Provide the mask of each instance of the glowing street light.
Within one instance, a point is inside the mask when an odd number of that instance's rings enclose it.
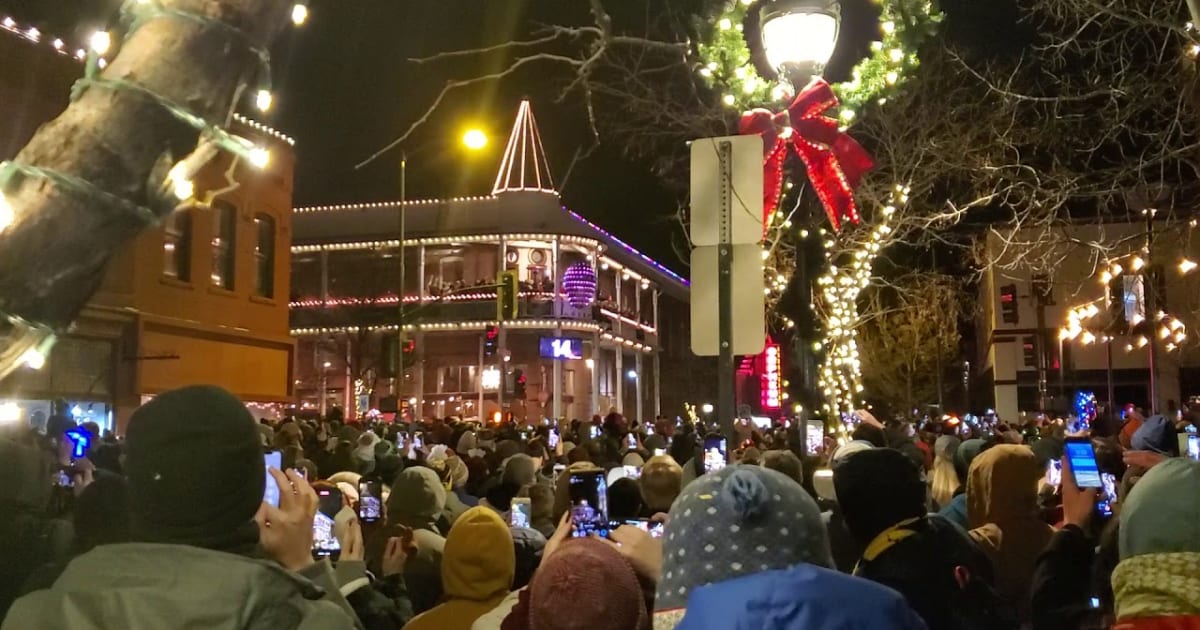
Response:
[[[480,150],[486,147],[488,143],[488,138],[486,134],[483,130],[476,128],[471,128],[464,132],[462,138],[462,142],[469,150]]]
[[[772,71],[790,80],[799,89],[826,64],[833,53],[836,44],[840,19],[839,7],[835,0],[775,0],[764,5],[761,14],[761,45],[767,63]]]

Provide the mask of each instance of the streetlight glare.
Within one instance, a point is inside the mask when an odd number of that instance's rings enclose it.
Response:
[[[834,16],[823,12],[791,12],[775,16],[766,20],[762,28],[762,36],[765,52],[770,65],[777,69],[787,64],[825,64],[832,54],[837,40],[838,22]]]
[[[472,150],[478,150],[484,148],[488,143],[488,138],[485,132],[477,128],[473,128],[468,130],[463,134],[462,141],[465,146]]]

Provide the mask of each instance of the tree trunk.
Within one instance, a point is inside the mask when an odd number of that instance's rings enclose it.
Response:
[[[3,192],[14,210],[14,222],[0,233],[0,364],[0,378],[12,370],[13,327],[4,322],[6,315],[61,332],[67,328],[97,289],[109,258],[152,222],[148,219],[63,189],[47,180],[16,174]],[[175,162],[194,150],[199,134],[151,99],[131,91],[92,86],[54,120],[41,127],[15,161],[83,179],[99,189],[152,209],[160,219],[171,211],[171,204],[154,200],[155,192],[162,183],[164,156]],[[147,22],[127,39],[101,76],[135,83],[211,121],[226,121],[242,86],[253,78],[261,63],[245,41],[225,28],[176,17],[162,17]],[[266,48],[287,23],[292,0],[159,0],[167,9],[205,15],[242,30],[253,45]]]

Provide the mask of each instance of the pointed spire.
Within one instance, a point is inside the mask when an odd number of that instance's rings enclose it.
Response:
[[[528,100],[523,100],[521,104],[498,171],[492,194],[515,191],[536,191],[556,193],[536,122]]]

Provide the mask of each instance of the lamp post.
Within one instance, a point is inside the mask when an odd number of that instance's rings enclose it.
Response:
[[[405,319],[406,261],[406,219],[407,149],[402,147],[400,162],[399,211],[399,260],[397,349],[403,344]],[[461,141],[466,148],[472,151],[484,150],[488,143],[488,137],[482,129],[470,128],[463,134]],[[399,398],[404,387],[404,375],[406,371],[403,365],[403,359],[397,351],[398,371],[397,382],[393,393]],[[418,350],[418,369],[423,370],[423,343]],[[423,401],[423,391],[419,391],[416,398],[418,402]],[[413,419],[417,419],[420,410],[412,409]],[[418,378],[417,382],[423,390],[423,379]],[[419,278],[418,282],[423,282],[424,278]]]
[[[759,75],[767,81],[786,81],[791,87],[793,93],[799,93],[814,77],[819,76],[835,50],[840,24],[840,7],[836,0],[757,0],[748,7],[743,28],[743,34],[751,54],[751,59]],[[796,286],[800,287],[801,309],[808,304],[811,282],[806,239],[796,249]],[[795,362],[801,369],[801,386],[807,389],[809,380],[806,373],[816,362],[808,344],[795,344],[796,352],[800,355]],[[817,401],[816,391],[805,391],[804,399]],[[941,391],[939,370],[939,405]]]
[[[836,0],[758,0],[749,7],[743,30],[755,66],[760,76],[768,80],[787,79],[797,92],[824,69],[835,48],[840,24],[840,8]]]

